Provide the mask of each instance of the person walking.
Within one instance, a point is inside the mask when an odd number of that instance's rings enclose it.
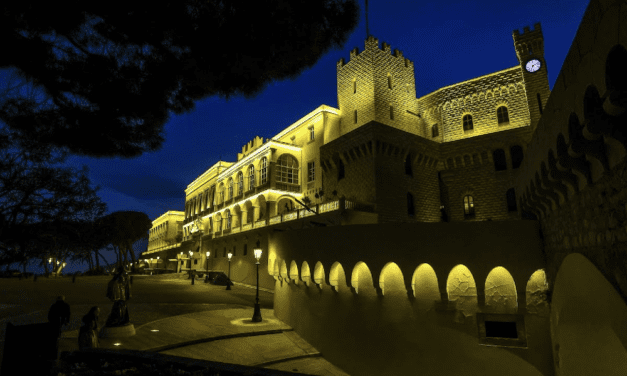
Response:
[[[48,314],[48,320],[51,325],[56,329],[57,334],[57,338],[60,337],[61,333],[62,326],[68,324],[70,319],[70,308],[69,304],[65,302],[65,297],[62,295],[57,297],[57,300],[51,307]]]
[[[78,339],[79,350],[83,350],[89,348],[99,348],[98,331],[98,322],[100,311],[99,307],[95,306],[90,309],[90,310],[82,319],[82,324],[79,330],[79,334]]]

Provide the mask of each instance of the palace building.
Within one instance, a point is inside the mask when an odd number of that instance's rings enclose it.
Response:
[[[234,162],[219,161],[187,186],[184,212],[168,211],[153,222],[148,249],[140,258],[147,260],[160,256],[155,268],[182,271],[228,270],[234,283],[255,286],[256,270],[253,248],[262,248],[259,284],[275,293],[274,313],[325,355],[327,359],[350,374],[587,375],[621,375],[627,367],[627,246],[627,184],[622,177],[626,166],[627,86],[627,30],[624,1],[592,1],[551,93],[548,81],[541,24],[513,31],[513,47],[518,65],[451,85],[416,99],[415,64],[399,51],[369,35],[363,51],[352,49],[349,60],[337,62],[337,107],[322,105],[270,138],[257,136],[241,148]]]

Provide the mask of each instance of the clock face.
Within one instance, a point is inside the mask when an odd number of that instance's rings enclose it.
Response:
[[[536,59],[531,59],[533,60],[528,61],[526,65],[526,70],[529,72],[535,72],[540,69],[541,65],[541,63],[540,61]]]

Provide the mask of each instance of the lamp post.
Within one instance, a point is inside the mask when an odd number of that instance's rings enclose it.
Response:
[[[208,250],[206,253],[207,258],[206,261],[206,268],[207,272],[209,271],[208,266],[208,262],[210,254],[210,253]]]
[[[230,251],[228,254],[229,267],[228,276],[227,286],[226,290],[231,290],[230,272],[230,266],[232,254]]]
[[[256,263],[257,267],[257,283],[256,300],[254,308],[254,312],[252,322],[261,322],[262,318],[260,310],[259,297],[259,270],[260,258],[262,253],[262,249],[260,248],[260,244],[259,239],[256,244],[256,248],[254,250],[254,255],[257,261]]]
[[[159,256],[156,257],[157,260],[156,263],[158,267]]]

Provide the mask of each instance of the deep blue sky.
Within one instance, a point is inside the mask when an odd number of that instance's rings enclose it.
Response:
[[[66,164],[77,168],[87,164],[92,184],[101,186],[99,194],[108,205],[109,211],[132,210],[145,212],[152,220],[168,210],[184,210],[184,188],[218,160],[233,161],[243,145],[257,135],[270,138],[297,120],[322,104],[337,107],[336,63],[341,57],[348,61],[350,50],[357,46],[363,52],[366,33],[364,12],[365,0],[358,0],[361,10],[359,25],[341,50],[331,50],[312,68],[305,71],[296,80],[279,82],[270,85],[256,98],[249,100],[238,98],[226,101],[211,97],[197,102],[195,110],[185,115],[172,117],[165,127],[165,141],[161,150],[132,159],[101,159],[70,157]],[[462,0],[370,0],[369,5],[369,27],[371,35],[403,52],[404,56],[414,62],[417,98],[441,87],[515,66],[517,62],[511,31],[541,22],[543,31],[546,63],[551,90],[567,54],[589,1],[585,0],[528,0],[524,1]]]

